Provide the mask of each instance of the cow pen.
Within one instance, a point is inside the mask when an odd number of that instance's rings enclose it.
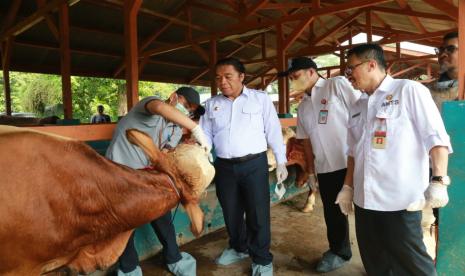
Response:
[[[437,264],[438,275],[461,275],[465,273],[465,132],[463,125],[465,112],[465,0],[392,0],[270,1],[266,0],[246,1],[205,1],[81,0],[0,0],[0,41],[3,93],[6,115],[12,115],[11,71],[61,75],[64,117],[60,125],[35,126],[30,128],[85,141],[100,153],[104,153],[116,124],[83,124],[73,117],[73,110],[71,76],[87,76],[125,80],[127,110],[139,101],[138,84],[139,80],[203,86],[210,87],[211,95],[219,93],[212,75],[215,62],[220,58],[234,56],[244,62],[248,72],[244,82],[249,87],[264,89],[273,82],[277,82],[279,98],[277,109],[283,127],[295,127],[296,119],[291,116],[291,104],[300,98],[291,92],[286,78],[279,78],[278,73],[286,69],[291,58],[299,56],[315,57],[331,54],[339,59],[339,65],[319,67],[320,74],[327,77],[340,75],[344,70],[346,61],[343,51],[360,44],[352,38],[363,34],[365,41],[382,44],[388,63],[388,72],[397,78],[415,79],[425,84],[435,82],[440,70],[435,54],[401,48],[401,43],[410,42],[432,47],[440,45],[444,35],[453,31],[459,31],[459,88],[458,101],[443,103],[442,115],[455,152],[449,158],[449,174],[454,182],[449,188],[450,203],[441,210]],[[201,204],[206,216],[206,235],[225,226],[213,184]],[[147,258],[159,251],[160,246],[148,225],[137,229],[136,245],[142,258]],[[291,169],[286,185],[289,190],[280,202],[273,193],[276,183],[274,173],[269,179],[273,205],[307,191],[294,187],[296,173]],[[178,210],[174,221],[180,245],[195,238],[189,231],[188,218],[183,210]]]

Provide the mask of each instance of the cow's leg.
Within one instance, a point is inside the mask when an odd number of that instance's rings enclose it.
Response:
[[[116,235],[114,238],[81,248],[76,256],[67,266],[81,273],[89,273],[94,271],[97,269],[102,269],[106,268],[110,266],[116,262],[123,251],[133,230],[125,232]]]

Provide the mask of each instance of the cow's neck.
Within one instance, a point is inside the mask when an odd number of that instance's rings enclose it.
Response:
[[[108,225],[105,229],[110,229],[110,232],[119,232],[135,228],[154,219],[163,215],[174,207],[179,201],[179,197],[176,191],[171,185],[169,177],[165,174],[131,169],[111,162],[108,167],[108,177],[102,183],[98,183],[99,195],[102,199],[103,204],[102,206],[104,211],[100,214],[98,219],[90,219],[89,221],[101,227],[103,223]]]

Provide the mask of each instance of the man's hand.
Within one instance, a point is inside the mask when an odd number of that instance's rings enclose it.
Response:
[[[203,131],[200,126],[201,125],[198,125],[191,130],[192,135],[195,139],[205,151],[211,163],[213,161],[212,158],[213,160],[211,153],[211,147],[207,141],[207,140]]]
[[[443,207],[448,204],[449,199],[447,189],[447,185],[445,185],[439,182],[432,181],[427,189],[424,194],[427,202],[432,208],[438,208]]]
[[[318,180],[315,174],[314,175],[313,173],[309,175],[309,180],[308,178],[307,184],[313,192],[317,193],[319,189],[319,185]]]
[[[354,191],[353,193],[353,188],[345,184],[344,184],[341,190],[338,194],[335,203],[340,205],[341,212],[345,215],[351,214],[353,211],[353,197]]]
[[[409,205],[406,210],[409,211],[419,211],[423,210],[426,204],[426,203],[425,199],[421,199],[416,201],[415,201],[410,204]]]
[[[282,164],[278,164],[276,170],[277,183],[281,183],[287,178],[288,174],[288,172],[285,164],[284,163]]]

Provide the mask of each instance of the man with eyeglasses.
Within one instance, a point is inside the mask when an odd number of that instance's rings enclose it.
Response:
[[[351,213],[355,204],[356,235],[363,264],[368,275],[437,275],[433,261],[427,252],[422,239],[421,212],[425,204],[434,207],[444,207],[448,201],[447,187],[450,183],[450,179],[447,175],[448,154],[452,152],[450,141],[439,112],[427,88],[418,82],[404,79],[394,79],[386,73],[386,64],[383,50],[378,44],[363,44],[349,50],[347,64],[346,76],[356,89],[360,89],[363,93],[359,100],[350,110],[348,137],[348,163],[345,183],[338,196],[338,202],[343,213]],[[432,161],[433,176],[429,181],[429,155]]]
[[[440,74],[437,82],[429,86],[431,93],[436,104],[441,111],[442,107],[442,102],[456,100],[458,99],[458,32],[453,32],[446,34],[443,38],[443,44],[439,48],[435,48],[435,51],[438,57],[438,61],[440,68]]]
[[[303,140],[304,149],[310,174],[308,184],[314,193],[319,188],[324,210],[324,216],[327,229],[327,237],[330,248],[323,255],[316,267],[317,272],[328,272],[340,268],[350,260],[352,256],[350,244],[348,218],[341,211],[335,203],[337,195],[343,185],[346,172],[347,159],[346,154],[347,125],[350,105],[354,104],[360,96],[360,92],[353,89],[348,81],[343,77],[336,77],[328,79],[324,79],[319,76],[316,63],[312,59],[305,57],[292,58],[291,67],[280,75],[287,75],[290,81],[291,91],[302,91],[306,94],[298,107],[297,129],[296,138]]]

